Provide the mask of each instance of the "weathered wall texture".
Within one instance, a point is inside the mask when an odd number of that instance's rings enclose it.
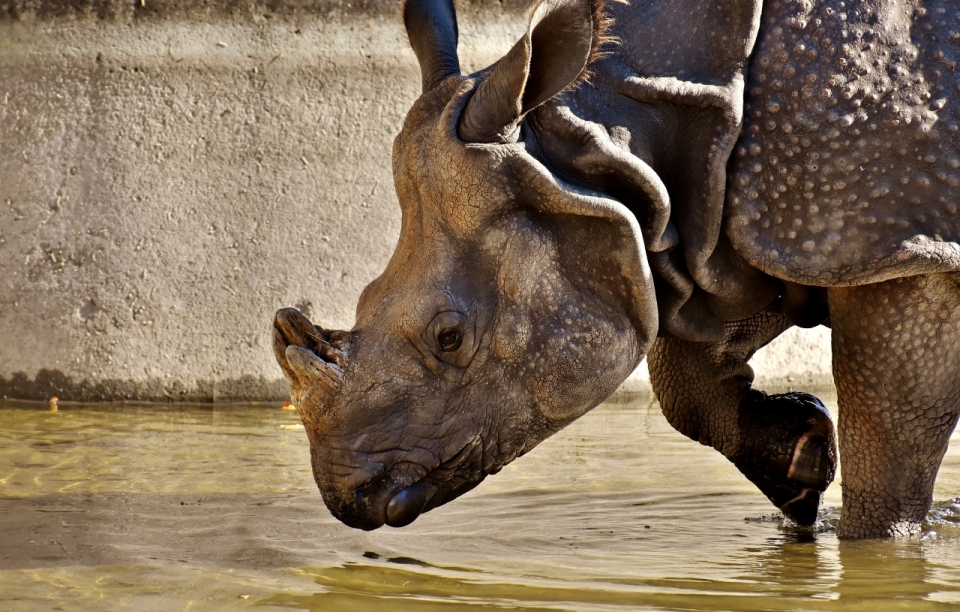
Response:
[[[277,307],[296,305],[322,325],[349,329],[358,292],[383,268],[395,244],[400,220],[390,170],[391,142],[419,88],[419,73],[392,2],[240,2],[225,0],[203,2],[0,0],[0,396],[39,400],[55,393],[63,399],[222,400],[282,398],[287,388],[270,350],[270,322]],[[506,51],[522,30],[523,5],[492,1],[461,4],[461,53],[465,71],[483,67]],[[798,347],[787,338],[765,354],[772,365],[758,369],[763,377],[829,380],[823,356],[825,334],[806,332],[810,348]]]

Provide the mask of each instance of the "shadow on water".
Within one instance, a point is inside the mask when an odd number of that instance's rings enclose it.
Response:
[[[458,501],[427,514],[407,528],[357,532],[337,523],[324,508],[311,477],[306,439],[295,414],[264,406],[64,406],[59,414],[10,404],[0,407],[0,604],[3,611],[63,609],[214,610],[253,606],[262,609],[444,611],[458,609],[564,610],[957,610],[960,604],[960,501],[960,456],[951,449],[938,482],[936,505],[922,539],[839,543],[834,534],[840,499],[837,484],[828,492],[823,519],[815,532],[785,525],[767,501],[718,454],[680,436],[667,425],[656,406],[646,401],[603,405]]]

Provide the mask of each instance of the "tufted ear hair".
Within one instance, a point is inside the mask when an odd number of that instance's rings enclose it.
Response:
[[[586,0],[541,0],[531,11],[527,30],[524,35],[496,65],[468,102],[461,117],[458,129],[459,138],[467,142],[508,142],[515,139],[516,128],[525,114],[562,91],[581,76],[600,40],[603,25],[598,2]]]
[[[452,0],[406,0],[402,7],[403,18],[409,40],[420,65],[422,81],[422,91],[427,92],[449,76],[461,74],[457,52],[458,30],[454,6]]]

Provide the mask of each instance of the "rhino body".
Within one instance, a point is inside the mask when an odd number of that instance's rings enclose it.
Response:
[[[802,393],[769,396],[751,387],[750,355],[792,325],[831,325],[840,408],[838,425],[845,472],[842,538],[916,533],[930,504],[935,475],[960,411],[960,291],[960,214],[960,98],[958,8],[946,2],[750,1],[663,0],[602,5],[584,0],[545,0],[533,8],[527,33],[497,65],[465,78],[458,71],[456,17],[448,0],[408,0],[403,14],[421,68],[424,88],[394,145],[394,175],[403,215],[400,243],[386,271],[363,292],[352,332],[323,331],[292,310],[278,312],[274,344],[310,437],[315,476],[328,507],[345,523],[365,529],[408,524],[419,514],[453,499],[605,399],[649,352],[651,379],[666,416],[679,431],[722,452],[787,515],[804,524],[815,521],[821,494],[833,478],[837,452],[832,420],[816,398]]]

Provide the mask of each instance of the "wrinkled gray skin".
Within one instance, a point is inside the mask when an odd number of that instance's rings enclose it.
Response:
[[[449,0],[407,0],[403,18],[422,69],[424,93],[411,110],[394,147],[394,175],[403,216],[399,245],[385,272],[362,294],[352,332],[323,331],[290,308],[277,313],[274,345],[310,438],[314,473],[325,502],[337,518],[360,529],[406,525],[423,512],[453,499],[605,399],[649,351],[651,378],[665,415],[679,431],[722,452],[779,507],[799,522],[810,523],[837,464],[833,425],[817,399],[805,394],[769,396],[751,388],[750,355],[792,325],[831,325],[839,400],[839,450],[844,462],[841,538],[915,534],[931,503],[933,483],[960,408],[958,365],[960,189],[959,9],[946,2],[828,1],[669,0],[609,5],[610,30],[587,0],[544,0],[532,12],[528,32],[496,66],[466,78],[458,72],[455,17]]]

